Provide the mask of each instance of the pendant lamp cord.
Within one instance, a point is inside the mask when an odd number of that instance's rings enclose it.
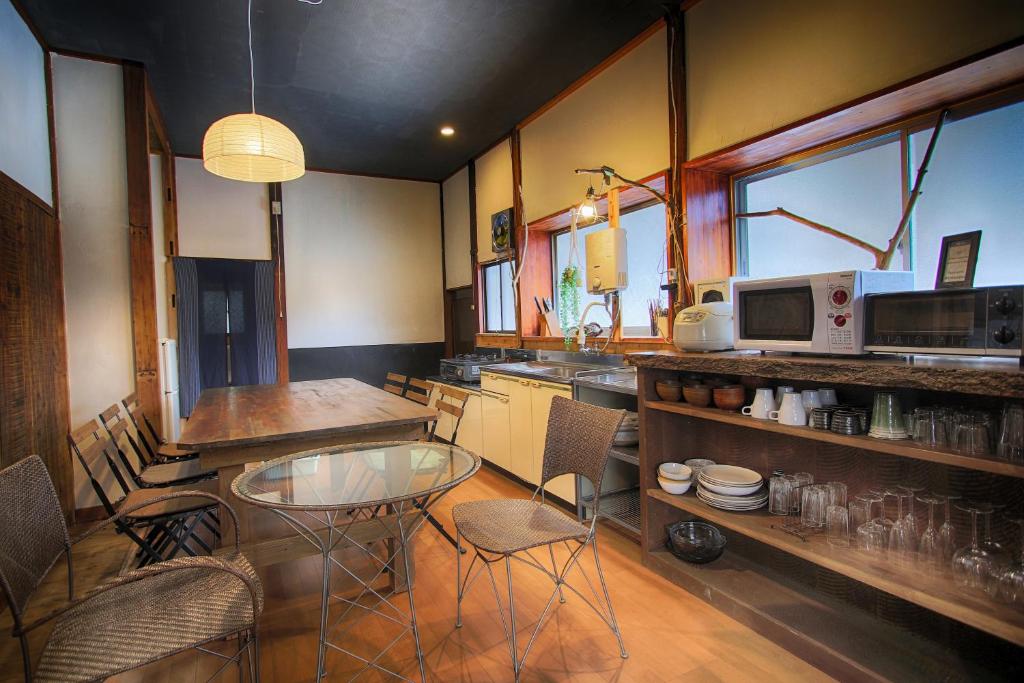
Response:
[[[250,65],[251,99],[252,113],[255,114],[255,91],[254,68],[253,50],[252,43],[252,0],[248,0],[248,41]]]

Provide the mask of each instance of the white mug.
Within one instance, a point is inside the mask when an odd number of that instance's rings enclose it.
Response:
[[[780,386],[776,388],[775,401],[777,405],[781,406],[783,400],[784,394],[796,392],[793,386]]]
[[[822,406],[838,405],[838,402],[835,389],[829,388],[820,388],[817,390]]]
[[[752,405],[744,406],[741,410],[742,414],[765,420],[769,419],[769,413],[775,410],[777,405],[771,388],[758,388],[755,392],[755,397]]]
[[[815,390],[805,390],[801,392],[802,401],[806,412],[810,413],[811,409],[823,407],[819,391]]]
[[[805,426],[807,423],[807,413],[803,404],[801,395],[793,392],[784,395],[782,404],[778,410],[769,411],[769,419],[775,420],[782,424],[794,426]]]

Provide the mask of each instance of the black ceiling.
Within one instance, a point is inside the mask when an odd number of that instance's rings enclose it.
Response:
[[[303,141],[308,167],[437,180],[449,174],[661,16],[661,0],[325,0],[317,7],[294,0],[252,0],[257,111],[285,122]],[[176,153],[200,154],[203,134],[212,120],[250,108],[245,0],[21,0],[51,47],[139,61],[146,65]],[[440,125],[451,124],[458,130],[453,139],[439,136]]]

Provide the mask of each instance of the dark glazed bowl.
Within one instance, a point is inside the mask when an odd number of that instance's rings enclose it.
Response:
[[[683,521],[667,526],[669,540],[667,546],[674,555],[685,561],[697,564],[704,564],[715,560],[723,554],[726,544],[726,539],[716,527],[706,522],[698,521]]]

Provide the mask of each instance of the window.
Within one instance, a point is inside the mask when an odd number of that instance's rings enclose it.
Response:
[[[516,327],[512,265],[511,260],[507,260],[487,265],[482,267],[484,301],[485,331],[491,333],[515,333]]]
[[[649,306],[650,301],[658,301],[663,307],[665,300],[660,288],[666,264],[666,209],[660,202],[626,212],[620,216],[620,227],[627,233],[627,259],[628,287],[621,294],[622,337],[641,337],[652,336]],[[557,294],[562,271],[568,266],[570,255],[570,232],[562,231],[553,238],[553,273],[556,311],[559,305]],[[585,235],[608,228],[607,221],[577,229],[578,262],[582,271],[586,268]],[[588,294],[585,285],[580,288],[580,313],[592,301],[603,302],[603,296]],[[588,321],[594,321],[607,328],[611,321],[601,313],[588,316]]]
[[[975,282],[979,286],[1017,282],[1024,253],[1024,234],[1018,219],[1024,212],[1024,101],[968,116],[954,114],[941,131],[907,234],[893,262],[893,268],[914,270],[916,289],[933,288],[942,236],[981,229],[983,233]],[[884,249],[902,217],[904,197],[908,195],[933,131],[932,126],[907,128],[838,150],[826,152],[791,165],[778,167],[737,179],[735,186],[736,213],[768,211],[779,208],[847,233]],[[736,219],[736,247],[739,272],[756,278],[874,267],[874,257],[865,251],[781,216]]]

